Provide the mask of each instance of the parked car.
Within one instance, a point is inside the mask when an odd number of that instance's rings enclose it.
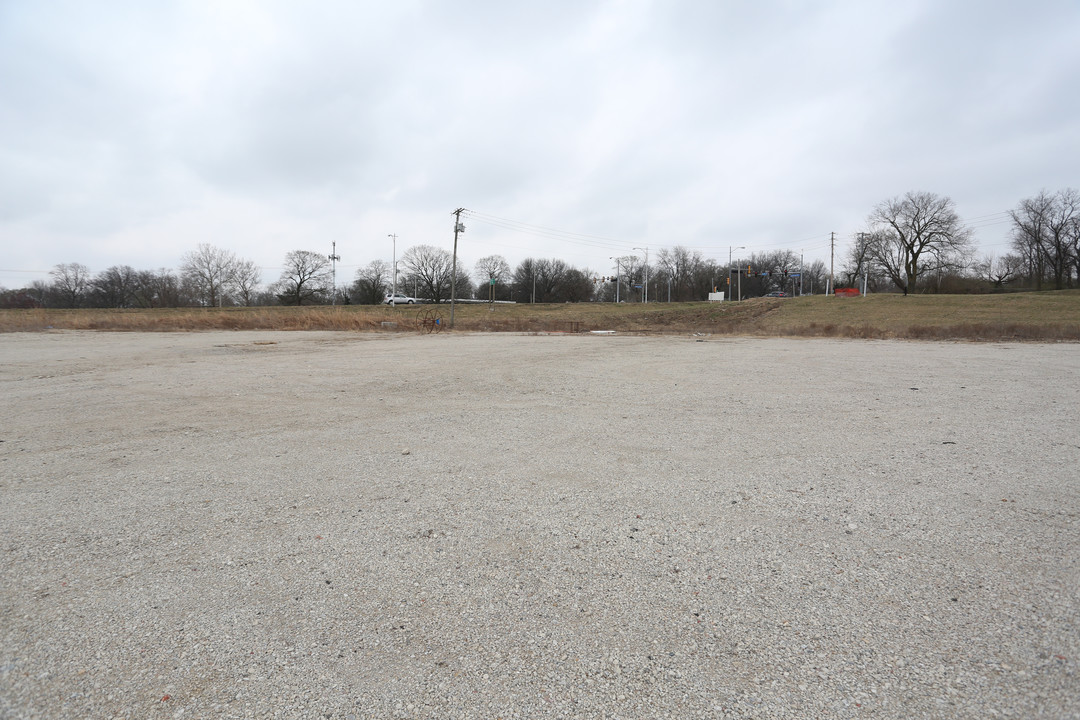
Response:
[[[775,292],[771,292],[765,295],[765,297],[777,298],[781,298],[788,297],[788,293],[776,291]]]
[[[413,304],[418,301],[414,298],[401,293],[398,293],[393,295],[386,295],[384,302],[386,304]]]

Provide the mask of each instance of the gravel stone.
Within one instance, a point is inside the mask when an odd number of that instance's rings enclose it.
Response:
[[[1060,718],[1080,716],[1077,669],[1080,652],[1080,345],[659,337],[239,332],[145,334],[50,332],[0,335],[0,376],[7,421],[0,435],[0,717],[7,718],[714,718]]]

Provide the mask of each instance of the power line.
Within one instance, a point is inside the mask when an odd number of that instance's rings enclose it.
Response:
[[[985,218],[989,218],[1001,215],[1011,217],[1011,211],[1000,211],[992,213],[985,215],[977,216],[967,219],[970,221],[980,220]]]
[[[966,224],[966,226],[972,229],[979,229],[993,227],[1003,225],[1008,225],[1012,223],[1012,219],[1004,219],[1006,220],[1001,220],[989,222],[971,223]]]
[[[555,239],[571,244],[619,252],[627,252],[631,243],[604,236],[563,230],[546,226],[542,226],[467,209],[466,215],[477,222],[524,234]],[[766,248],[815,250],[829,247],[831,243],[824,232],[800,239],[779,241],[757,246]],[[690,249],[706,252],[710,251],[718,253],[728,246],[692,245],[684,245]],[[808,247],[804,244],[815,239],[820,243]]]
[[[480,213],[473,211],[467,211],[467,216],[475,221],[513,231],[538,236],[561,240],[566,242],[609,250],[614,249],[625,249],[630,243],[603,237],[539,226]]]
[[[624,241],[606,236],[564,230],[548,226],[534,224],[472,210],[466,210],[464,214],[476,222],[522,234],[553,239],[583,248],[592,248],[619,253],[628,252],[633,241]],[[771,250],[798,250],[805,254],[828,249],[833,253],[836,240],[831,233],[824,232],[793,240],[781,240],[754,244],[753,251],[764,252]],[[1010,210],[988,213],[960,220],[970,230],[980,230],[1009,224],[1012,220]],[[727,246],[684,244],[688,249],[708,254],[720,254]]]
[[[470,210],[466,210],[468,216],[483,222],[494,224],[501,223],[507,226],[519,227],[523,229],[545,234],[570,238],[620,244],[624,242],[609,237],[563,230],[549,227],[541,226]]]

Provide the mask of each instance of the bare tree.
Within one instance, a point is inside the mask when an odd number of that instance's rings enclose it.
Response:
[[[121,308],[131,307],[134,303],[134,297],[138,282],[138,273],[130,266],[124,265],[111,267],[97,275],[91,282],[91,295],[93,304],[100,307]]]
[[[283,271],[277,284],[276,293],[282,303],[288,305],[318,304],[324,302],[332,291],[332,279],[330,261],[327,255],[310,251],[297,250],[287,254]]]
[[[533,301],[534,297],[536,302],[577,302],[590,300],[596,290],[589,271],[574,268],[560,259],[534,259],[530,258],[519,263],[513,274],[514,296],[525,302]]]
[[[79,263],[65,263],[56,265],[50,273],[53,279],[51,287],[52,293],[58,306],[68,308],[77,308],[83,305],[90,289],[91,275],[88,267]]]
[[[28,288],[10,289],[0,288],[0,309],[30,309],[43,307],[43,303],[37,298],[32,288]]]
[[[995,289],[1001,289],[1022,274],[1024,266],[1024,260],[1019,255],[1009,254],[1004,256],[996,257],[992,254],[988,254],[979,262],[974,267],[976,273],[984,280],[991,283]]]
[[[164,306],[158,301],[157,275],[152,271],[139,271],[136,276],[132,296],[133,305],[143,308],[159,307]]]
[[[854,287],[862,276],[866,275],[873,260],[872,253],[873,245],[871,241],[873,237],[871,233],[861,232],[856,234],[855,241],[850,248],[840,270],[840,284],[849,287]]]
[[[1070,188],[1051,194],[1043,190],[1034,197],[1022,200],[1015,209],[1010,212],[1013,222],[1013,247],[1028,259],[1031,272],[1035,277],[1037,289],[1041,289],[1044,279],[1052,279],[1056,290],[1072,284],[1072,270],[1075,265],[1080,273],[1080,263],[1077,259],[1080,248],[1080,193]]]
[[[204,243],[198,245],[197,250],[185,254],[181,267],[181,276],[198,303],[208,306],[219,306],[225,301],[238,261],[234,253]]]
[[[183,296],[182,283],[170,269],[162,268],[157,271],[140,271],[137,276],[134,294],[134,302],[140,307],[178,307],[187,301]]]
[[[530,259],[519,264],[515,277],[515,285],[519,285],[527,290],[527,296],[536,302],[557,302],[561,301],[557,294],[557,289],[569,267],[564,261],[556,259]]]
[[[819,259],[811,262],[808,266],[804,266],[801,271],[800,285],[803,293],[812,294],[816,292],[821,293],[825,291],[829,275],[829,268],[824,261]]]
[[[510,289],[509,282],[511,278],[511,268],[506,259],[500,255],[490,255],[477,261],[475,267],[475,274],[478,282],[477,293],[484,296],[477,299],[506,299],[509,295]]]
[[[51,293],[51,285],[40,279],[32,281],[30,287],[26,289],[29,294],[39,307],[47,307]]]
[[[613,301],[617,299],[621,302],[630,302],[633,298],[632,287],[635,283],[635,278],[641,279],[644,275],[642,261],[640,257],[633,255],[611,257],[615,273],[613,282],[606,283],[597,291],[597,296],[605,301]]]
[[[475,287],[469,273],[462,264],[457,269],[456,290],[459,298],[469,298],[474,297],[475,291]]]
[[[258,295],[258,289],[261,282],[261,269],[254,261],[237,259],[234,265],[232,273],[226,284],[229,293],[234,296],[238,303],[245,306],[253,305]]]
[[[351,301],[360,304],[378,304],[383,302],[385,297],[390,291],[390,284],[388,280],[391,274],[390,264],[383,260],[374,260],[365,267],[357,270],[354,281],[351,287]]]
[[[644,298],[644,284],[647,268],[642,257],[635,255],[626,255],[615,258],[617,269],[617,275],[621,288],[618,294],[621,302],[635,302],[635,294],[637,302]]]
[[[671,281],[672,300],[683,301],[701,298],[701,294],[695,286],[695,278],[704,263],[701,253],[697,251],[692,251],[682,246],[676,246],[669,250],[665,248],[659,251],[657,257],[657,264]]]
[[[500,255],[491,255],[480,259],[476,262],[475,271],[478,280],[482,282],[494,279],[499,282],[505,282],[511,274],[511,269],[506,259]]]
[[[512,278],[513,294],[513,298],[518,302],[535,302],[535,293],[534,288],[536,260],[532,258],[527,258],[520,262],[516,267]]]
[[[1069,230],[1070,243],[1073,260],[1073,265],[1077,280],[1080,281],[1080,217],[1076,217],[1071,224]]]
[[[559,289],[559,299],[563,302],[586,302],[592,300],[596,290],[590,272],[586,269],[581,269],[574,267],[569,267],[562,279]]]
[[[453,272],[453,256],[446,250],[428,245],[418,245],[409,248],[403,256],[402,263],[409,272],[410,280],[418,287],[418,291],[432,301],[437,303],[449,300],[451,289],[451,279]],[[458,286],[461,296],[467,296],[466,289],[461,289],[460,273]]]
[[[954,258],[968,252],[971,245],[971,231],[964,226],[955,210],[951,199],[926,192],[908,192],[904,196],[885,201],[876,207],[868,219],[872,229],[873,257],[883,268],[897,287],[906,293],[915,289],[922,271],[951,265]]]
[[[866,232],[856,233],[855,241],[850,248],[840,269],[838,282],[839,286],[861,288],[865,279],[868,292],[876,292],[889,287],[893,284],[890,278],[883,272],[875,255],[875,250],[880,239],[872,233]],[[803,287],[806,288],[806,278],[803,278]]]
[[[1013,221],[1013,246],[1026,260],[1029,275],[1035,280],[1035,288],[1041,290],[1045,275],[1046,250],[1044,246],[1046,242],[1046,220],[1051,211],[1052,199],[1044,190],[1036,196],[1022,200],[1014,211],[1009,211]]]
[[[752,274],[743,276],[741,289],[744,297],[762,295],[772,291],[793,292],[797,278],[793,275],[799,272],[801,261],[799,256],[790,250],[778,250],[752,254],[747,265]]]

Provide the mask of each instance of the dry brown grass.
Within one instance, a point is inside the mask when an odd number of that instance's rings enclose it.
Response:
[[[860,338],[896,338],[930,340],[1019,341],[1080,341],[1080,291],[1066,291],[1001,295],[873,295],[863,298],[840,298],[818,297],[776,301],[788,303],[783,314],[768,324],[770,331],[784,335],[812,335]]]
[[[457,304],[454,312],[455,330],[479,332],[575,332],[603,330],[643,334],[696,334],[995,341],[1080,341],[1080,291],[1066,291],[1001,295],[873,295],[863,298],[808,297],[784,299],[759,298],[738,303],[697,303],[520,305]],[[0,332],[37,331],[56,329],[131,331],[268,330],[333,330],[371,332],[417,332],[417,315],[432,308],[442,316],[442,328],[449,329],[450,309],[449,305],[397,307],[373,306],[155,309],[148,310],[0,310]]]
[[[361,331],[386,329],[382,323],[402,320],[388,309],[377,307],[319,307],[196,308],[135,310],[0,310],[0,331],[35,331],[49,329],[63,329],[129,331],[271,330],[334,330]]]

